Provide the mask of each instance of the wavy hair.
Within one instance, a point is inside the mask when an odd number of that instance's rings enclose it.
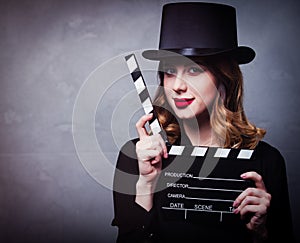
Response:
[[[266,132],[264,129],[257,127],[247,119],[243,106],[243,77],[238,63],[231,58],[222,56],[216,57],[208,57],[200,59],[195,59],[194,61],[206,67],[215,78],[218,84],[223,86],[225,89],[225,97],[217,97],[214,102],[210,116],[210,122],[212,130],[220,144],[224,144],[223,147],[232,148],[246,148],[253,149],[264,136]],[[180,128],[180,124],[177,119],[167,101],[163,89],[158,89],[154,99],[154,108],[158,115],[158,118],[167,134],[169,140],[172,144],[181,137]],[[160,80],[160,85],[163,86],[163,81],[164,73],[161,71],[157,72]],[[159,63],[159,71],[162,70],[162,62]]]

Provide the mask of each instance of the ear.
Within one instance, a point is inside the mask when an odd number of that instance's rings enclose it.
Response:
[[[218,89],[220,97],[222,99],[223,103],[226,98],[226,91],[225,87],[221,82],[218,87]]]

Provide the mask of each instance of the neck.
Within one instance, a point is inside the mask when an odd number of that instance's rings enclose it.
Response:
[[[209,113],[204,120],[202,116],[202,118],[192,119],[183,120],[183,127],[187,136],[190,140],[193,146],[218,146],[218,144],[211,127],[209,116]]]

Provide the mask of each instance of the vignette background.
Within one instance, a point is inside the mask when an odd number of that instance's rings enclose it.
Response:
[[[46,0],[42,1],[34,0],[0,0],[0,25],[1,29],[0,48],[0,68],[1,72],[0,97],[0,242],[115,242],[117,229],[110,225],[113,217],[112,192],[98,183],[88,174],[77,157],[72,136],[72,114],[75,100],[81,86],[91,72],[101,64],[118,55],[135,50],[151,48],[157,48],[158,44],[161,10],[162,5],[170,1],[118,0],[114,1]],[[231,0],[214,2],[229,4],[237,8],[239,45],[250,45],[256,50],[257,56],[251,64],[241,66],[245,80],[245,107],[248,118],[258,126],[266,128],[268,132],[265,140],[278,148],[286,159],[293,217],[296,238],[300,241],[300,234],[297,230],[300,224],[299,205],[300,171],[299,118],[300,99],[298,95],[300,70],[298,66],[299,58],[299,15],[300,5],[298,1],[260,0],[245,1]],[[111,134],[107,131],[111,122],[102,116],[113,109],[108,102],[117,102],[121,97],[115,96],[100,107],[97,130],[99,141],[110,141]],[[110,143],[105,146],[107,156],[114,164],[119,148]],[[114,89],[130,90],[127,83]]]

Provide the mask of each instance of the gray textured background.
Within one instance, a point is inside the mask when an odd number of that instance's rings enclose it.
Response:
[[[72,135],[72,113],[76,98],[80,88],[91,72],[101,64],[121,54],[135,50],[157,47],[160,21],[161,5],[170,1],[143,1],[139,0],[115,1],[86,1],[72,0],[66,1],[52,0],[34,1],[0,0],[0,60],[1,64],[0,111],[0,242],[114,242],[117,230],[110,225],[113,215],[111,190],[97,182],[83,166],[77,156]],[[300,75],[299,62],[299,2],[290,0],[282,1],[275,0],[233,1],[218,1],[237,7],[239,44],[252,46],[257,52],[256,59],[249,65],[242,66],[245,79],[245,108],[250,120],[269,131],[265,139],[279,149],[286,159],[294,224],[297,239],[300,239],[299,191],[300,183],[299,106],[299,79]],[[112,142],[111,122],[107,114],[111,114],[115,107],[133,88],[128,82],[118,82],[110,87],[99,106],[96,116],[96,130],[98,139],[109,161],[114,165],[119,147]],[[136,114],[125,128],[129,136],[135,136],[134,125]],[[107,170],[108,178],[112,178],[112,174]]]

